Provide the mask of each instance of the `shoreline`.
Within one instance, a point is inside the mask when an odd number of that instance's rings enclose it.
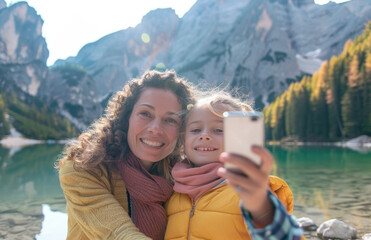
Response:
[[[289,141],[284,142],[280,141],[271,141],[265,143],[269,146],[333,146],[347,148],[363,152],[371,151],[371,137],[364,135],[358,137],[347,141],[335,142],[311,142]],[[31,145],[48,143],[49,144],[65,144],[74,139],[56,140],[45,140],[29,139],[17,134],[12,134],[7,136],[0,140],[0,146],[11,149],[12,148],[20,148]]]
[[[45,140],[41,140],[29,139],[22,137],[8,136],[0,140],[0,144],[4,147],[7,148],[11,148],[24,147],[30,145],[45,143],[47,142]]]
[[[362,135],[358,137],[351,139],[338,142],[311,142],[289,141],[270,141],[266,143],[269,146],[333,146],[337,147],[348,148],[357,151],[366,152],[371,151],[371,137],[370,137],[366,135]]]
[[[20,149],[27,146],[31,145],[40,144],[65,144],[74,139],[52,140],[42,140],[25,138],[22,134],[15,129],[15,128],[11,127],[10,130],[10,134],[1,139],[0,140],[0,146],[10,149]]]
[[[0,144],[2,147],[11,149],[14,148],[21,148],[32,145],[39,144],[65,144],[74,139],[56,140],[44,140],[30,139],[18,136],[8,136],[0,140]]]

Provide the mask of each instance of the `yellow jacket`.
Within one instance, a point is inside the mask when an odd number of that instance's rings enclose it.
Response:
[[[126,239],[130,240],[135,239],[150,239],[140,232],[132,222],[128,214],[128,204],[126,190],[123,180],[119,174],[112,173],[111,179],[109,176],[106,168],[102,165],[97,166],[101,170],[101,174],[97,171],[91,172],[74,170],[73,161],[66,161],[59,171],[60,184],[64,192],[67,203],[68,221],[68,234],[67,239],[71,240],[74,239],[79,240],[92,239],[96,240],[101,239]]]
[[[239,195],[228,185],[225,183],[205,193],[192,207],[192,201],[187,194],[174,193],[166,204],[166,210],[168,217],[168,222],[165,239],[211,239],[215,240],[236,239],[251,239],[248,232],[239,207]],[[291,190],[284,180],[270,175],[270,189],[281,201],[291,215],[293,209],[293,196]]]

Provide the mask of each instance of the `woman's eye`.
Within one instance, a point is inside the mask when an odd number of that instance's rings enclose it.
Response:
[[[150,113],[146,111],[143,111],[139,113],[140,116],[144,118],[151,118],[151,114]]]
[[[167,122],[173,124],[178,124],[178,121],[176,119],[172,118],[170,118],[166,119]]]

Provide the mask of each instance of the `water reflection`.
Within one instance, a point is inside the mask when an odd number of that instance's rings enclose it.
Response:
[[[53,145],[45,144],[34,145],[23,148],[16,152],[0,147],[0,238],[11,239],[33,239],[35,235],[39,234],[43,224],[44,216],[42,204],[48,203],[51,208],[65,213],[65,202],[62,191],[59,186],[58,174],[54,167],[54,163],[61,151],[63,146],[57,144]]]
[[[369,197],[371,194],[371,153],[361,153],[348,149],[332,147],[293,147],[289,148],[275,147],[270,147],[271,150],[276,159],[275,174],[285,179],[293,190],[295,201],[294,215],[297,217],[308,217],[314,220],[318,225],[327,220],[334,218],[338,219],[356,228],[359,235],[371,232],[371,201]]]
[[[36,235],[36,240],[49,240],[51,239],[56,240],[60,239],[61,240],[66,239],[67,235],[67,213],[63,213],[58,211],[53,211],[48,204],[43,204],[42,207],[44,218],[41,229],[40,234]]]
[[[363,154],[348,149],[325,147],[299,147],[284,148],[276,146],[270,148],[276,160],[276,165],[272,173],[285,179],[293,190],[295,199],[294,216],[299,217],[308,217],[314,220],[318,225],[329,219],[336,218],[356,228],[359,236],[371,232],[371,186],[371,153]],[[63,147],[62,145],[41,144],[27,147],[15,152],[0,147],[0,239],[55,239],[66,234],[66,212],[65,200],[61,189],[59,185],[58,174],[54,168],[54,164]],[[307,239],[311,239],[311,235],[307,235]]]

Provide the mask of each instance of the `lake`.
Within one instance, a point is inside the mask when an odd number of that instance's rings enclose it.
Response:
[[[361,153],[353,150],[334,147],[292,147],[270,146],[269,148],[275,157],[276,161],[272,174],[284,178],[293,191],[295,200],[294,214],[297,218],[304,217],[309,217],[318,225],[327,220],[334,218],[338,219],[357,229],[359,239],[366,233],[371,233],[371,153]],[[65,239],[67,228],[67,218],[63,194],[59,184],[57,172],[54,168],[54,164],[64,146],[56,144],[40,144],[11,150],[0,147],[0,239]],[[306,233],[306,237],[314,236],[314,233]]]

